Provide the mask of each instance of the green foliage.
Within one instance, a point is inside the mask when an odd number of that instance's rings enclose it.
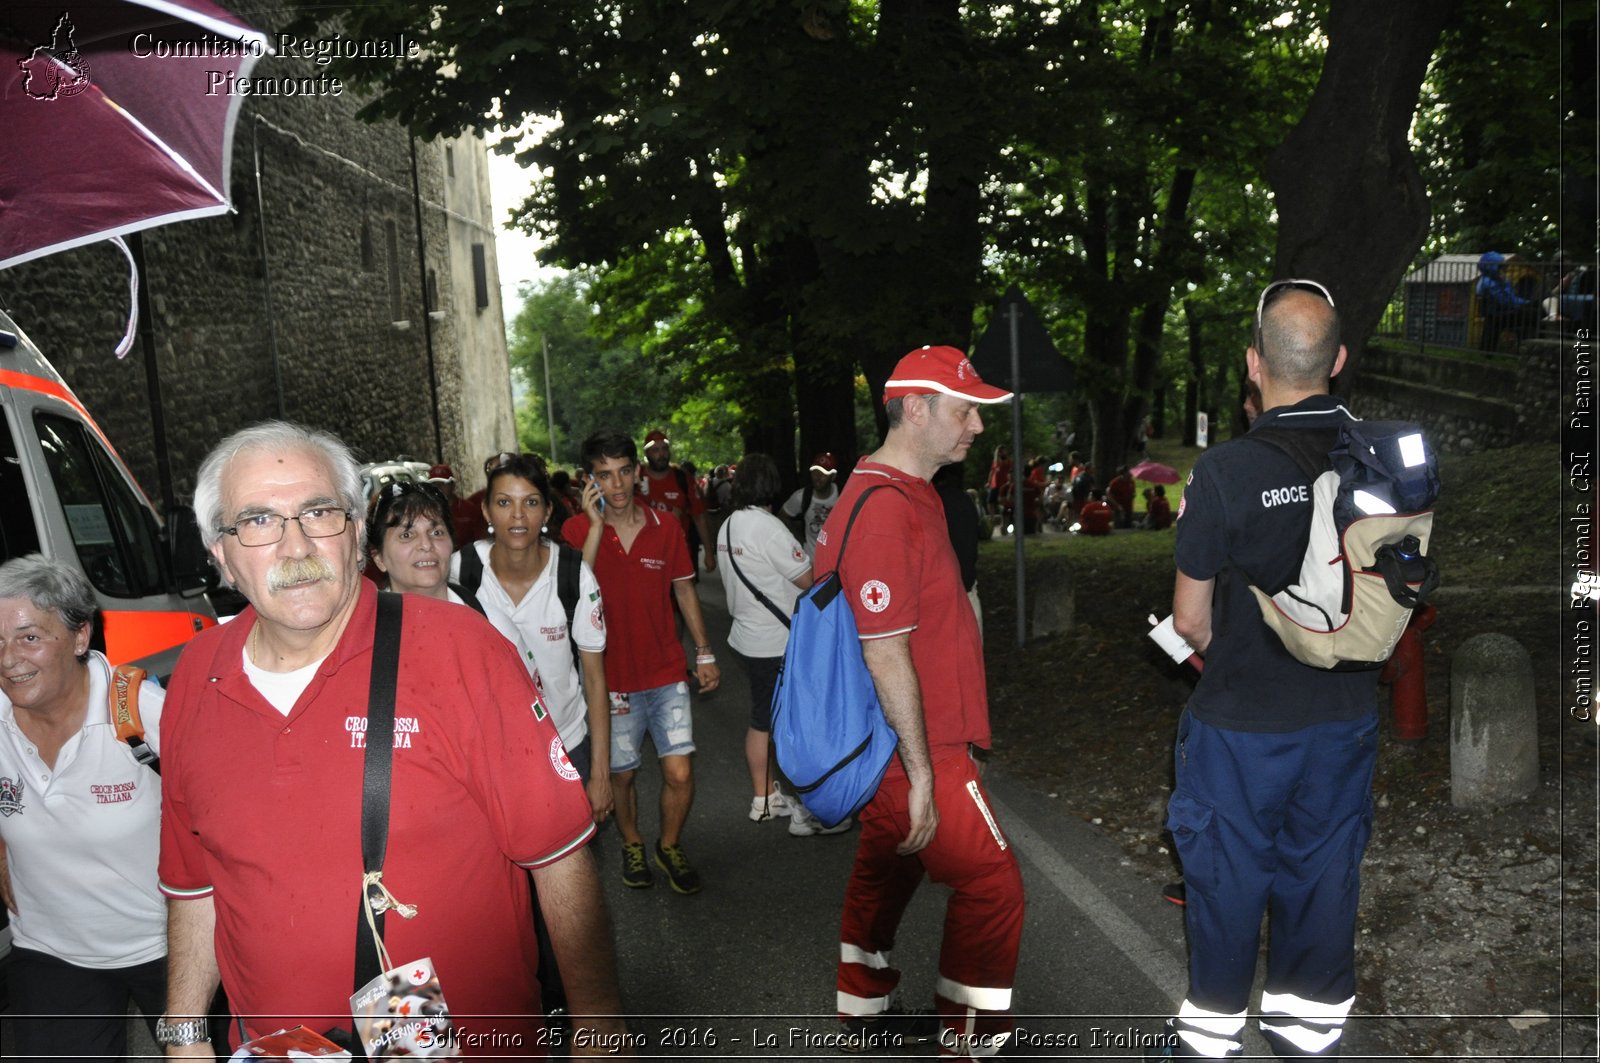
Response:
[[[551,343],[559,451],[601,419],[643,429],[677,409],[683,431],[722,453],[757,445],[785,464],[796,438],[844,451],[877,440],[873,394],[898,354],[925,342],[970,345],[976,314],[1014,280],[1026,290],[1079,375],[1077,393],[1047,404],[1024,449],[1050,449],[1049,425],[1070,418],[1101,464],[1114,463],[1153,396],[1164,390],[1174,424],[1188,390],[1213,415],[1231,410],[1254,294],[1270,271],[1277,221],[1262,162],[1300,118],[1321,70],[1327,5],[1319,0],[1243,0],[1228,4],[1126,0],[1070,5],[1048,0],[992,5],[946,0],[505,0],[485,19],[476,0],[366,0],[328,7],[299,0],[308,17],[338,16],[347,37],[378,38],[403,29],[424,51],[398,64],[338,61],[334,72],[372,92],[367,114],[397,118],[427,136],[468,129],[537,135],[517,158],[546,177],[515,217],[545,239],[546,262],[582,270],[583,329],[532,311]],[[1533,18],[1499,0],[1463,0],[1462,28],[1438,66],[1436,107],[1417,127],[1438,160],[1437,178],[1460,174],[1459,230],[1504,210],[1504,193],[1472,199],[1471,188],[1516,189],[1510,171],[1470,170],[1472,133],[1484,158],[1533,149],[1531,112],[1549,98],[1536,46],[1555,0],[1540,0]],[[518,368],[535,394],[527,428],[539,440],[543,361],[520,322],[512,328]],[[1191,350],[1188,311],[1199,321],[1200,343]]]
[[[1581,54],[1563,55],[1563,39],[1587,19],[1591,46],[1595,9],[1551,0],[1512,4],[1499,0],[1461,0],[1454,23],[1446,31],[1425,84],[1413,128],[1435,218],[1425,258],[1442,253],[1472,253],[1495,249],[1536,260],[1555,258],[1565,236],[1568,252],[1592,251],[1593,199],[1589,199],[1589,218],[1562,216],[1561,178],[1575,186],[1593,188],[1593,53],[1588,53],[1589,137],[1563,142],[1561,125],[1583,107]]]
[[[611,321],[596,302],[597,293],[625,278],[623,272],[613,270],[605,284],[596,284],[589,274],[572,273],[540,285],[524,286],[522,308],[507,329],[513,370],[527,387],[527,395],[516,411],[520,446],[545,455],[551,449],[545,402],[545,348],[549,350],[550,391],[554,398],[556,434],[555,459],[558,464],[574,465],[582,438],[599,427],[616,427],[640,441],[651,429],[664,428],[674,443],[674,461],[693,460],[700,466],[733,459],[741,450],[737,435],[729,429],[738,419],[738,408],[730,403],[719,380],[696,380],[660,337],[670,335],[671,329],[662,330],[644,350],[631,341],[629,329]]]

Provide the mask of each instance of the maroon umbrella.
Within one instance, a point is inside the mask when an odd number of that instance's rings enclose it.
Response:
[[[1175,484],[1179,482],[1180,477],[1176,470],[1167,465],[1152,461],[1146,461],[1132,467],[1129,471],[1131,476],[1135,479],[1153,483],[1166,484]]]
[[[266,36],[208,0],[7,0],[0,18],[0,268],[59,251],[170,222],[227,212],[232,133],[242,97],[226,90],[271,49]]]

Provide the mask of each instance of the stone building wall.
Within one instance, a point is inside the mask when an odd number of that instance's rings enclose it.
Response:
[[[466,137],[450,142],[458,179],[447,178],[445,144],[416,144],[426,261],[439,297],[434,321],[427,319],[412,181],[412,142],[403,127],[355,120],[362,100],[347,86],[342,96],[246,97],[236,126],[231,186],[236,213],[144,231],[147,283],[172,478],[180,501],[188,497],[199,460],[223,435],[258,420],[281,416],[335,432],[365,461],[407,456],[476,470],[485,454],[515,437],[482,142]],[[56,365],[150,494],[158,499],[158,466],[142,345],[119,363],[112,354],[128,310],[127,265],[120,252],[104,242],[0,271],[0,302]],[[470,254],[463,260],[456,247],[483,242],[490,275],[488,307],[474,306]],[[311,61],[273,56],[259,61],[252,76],[308,76],[324,72]],[[230,5],[270,34],[284,22],[268,4]],[[437,446],[426,325],[430,323],[440,408]],[[203,90],[205,59],[194,59],[196,83]]]

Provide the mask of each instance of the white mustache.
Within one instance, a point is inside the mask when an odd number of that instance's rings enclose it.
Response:
[[[291,558],[282,560],[271,569],[268,575],[268,590],[274,593],[306,582],[334,581],[336,576],[332,566],[326,559],[314,555],[298,559]]]

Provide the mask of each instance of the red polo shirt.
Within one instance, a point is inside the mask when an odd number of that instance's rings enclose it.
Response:
[[[686,680],[688,670],[672,604],[672,582],[695,576],[682,528],[649,507],[639,506],[645,520],[629,551],[624,549],[613,527],[605,526],[593,568],[605,606],[607,641],[605,660],[607,684],[612,692],[632,693]],[[580,513],[562,524],[561,534],[568,543],[581,550],[590,528],[588,514]]]
[[[986,748],[991,742],[981,638],[950,540],[943,505],[931,485],[890,466],[862,460],[846,482],[840,498],[818,537],[813,571],[823,575],[838,565],[839,543],[859,494],[869,486],[886,485],[868,498],[848,538],[841,575],[862,641],[908,633],[913,662],[918,677],[930,754],[935,760],[973,744]],[[904,773],[898,756],[891,761],[890,772]]]
[[[366,707],[377,591],[364,582],[350,624],[286,719],[259,694],[242,671],[242,648],[257,618],[253,609],[193,640],[184,651],[169,686],[163,721],[161,890],[172,898],[215,898],[217,957],[230,1002],[253,1037],[302,1023],[319,1030],[349,1025],[361,870],[360,828]],[[406,595],[396,698],[390,829],[383,880],[398,899],[419,909],[412,921],[388,915],[385,941],[395,964],[432,956],[448,1006],[466,1032],[520,1035],[520,1047],[486,1038],[477,1052],[540,1053],[535,943],[525,867],[537,867],[573,852],[595,831],[584,792],[514,650],[481,616],[463,606]]]
[[[686,535],[692,526],[693,517],[704,512],[704,501],[694,483],[681,470],[670,469],[660,477],[653,475],[646,466],[641,466],[636,485],[636,497],[647,506],[660,512],[674,515]]]

